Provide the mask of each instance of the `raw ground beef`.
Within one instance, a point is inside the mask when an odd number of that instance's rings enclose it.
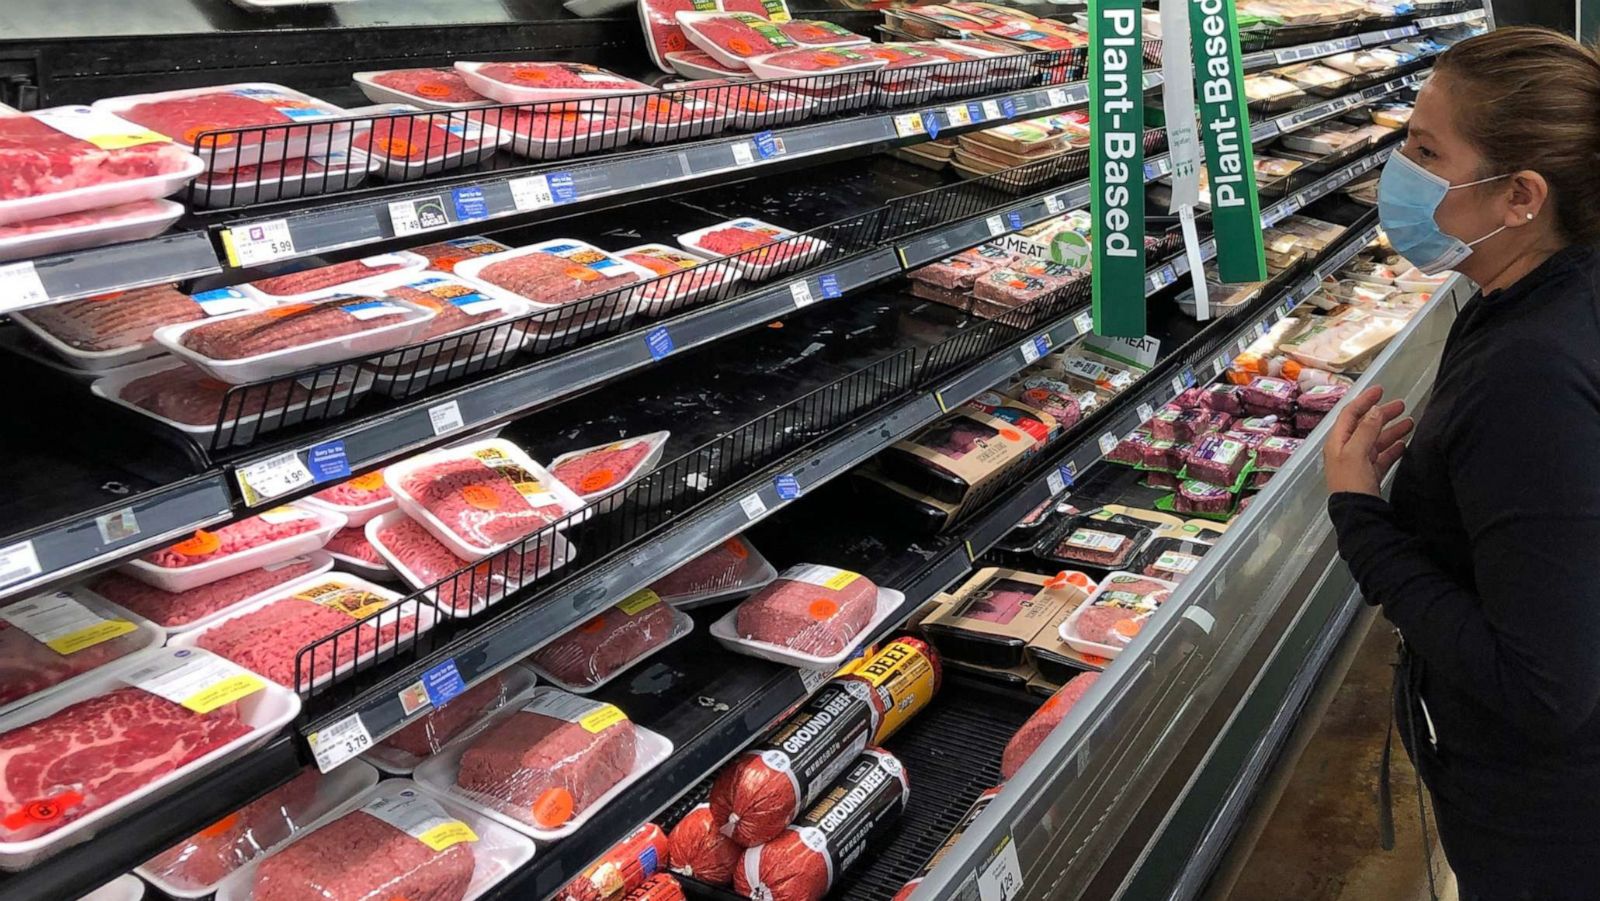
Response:
[[[205,314],[200,305],[171,285],[159,285],[116,292],[85,299],[35,308],[21,315],[68,346],[81,350],[95,352],[114,350],[149,343],[155,329],[161,326],[204,318]]]
[[[555,502],[536,507],[516,488],[517,482],[538,481],[530,475],[525,479],[514,471],[494,468],[474,457],[447,459],[419,467],[404,479],[403,488],[408,495],[467,544],[487,548],[516,541],[561,518],[564,514],[563,508]]]
[[[669,834],[669,862],[673,871],[713,885],[725,886],[732,883],[734,869],[741,859],[744,849],[718,830],[712,816],[710,806],[704,803],[697,806],[681,819]]]
[[[1302,439],[1279,436],[1274,436],[1263,441],[1257,450],[1257,462],[1259,467],[1275,470],[1286,464],[1292,455],[1299,450],[1303,443]]]
[[[191,891],[203,891],[263,854],[269,849],[309,823],[306,814],[315,800],[322,776],[315,768],[306,768],[295,778],[147,861],[145,868],[178,887]]]
[[[708,42],[728,54],[743,59],[767,55],[795,47],[795,43],[767,21],[757,18],[754,22],[735,13],[702,18],[682,25],[690,39],[702,45]]]
[[[493,102],[469,88],[461,75],[452,69],[437,69],[422,68],[386,71],[371,77],[371,82],[398,92],[420,97],[433,101],[448,103],[488,103]]]
[[[422,256],[429,261],[429,269],[448,273],[452,273],[458,263],[478,257],[503,252],[513,248],[494,240],[479,236],[468,236],[413,248],[411,252]]]
[[[146,200],[93,210],[40,218],[0,226],[0,241],[40,234],[61,232],[71,229],[80,229],[124,220],[146,218],[162,213],[167,209],[163,201]]]
[[[675,634],[676,622],[673,609],[652,592],[644,591],[586,621],[533,653],[528,660],[553,678],[569,686],[585,688],[597,685],[665,644]]]
[[[1232,507],[1234,498],[1229,488],[1206,482],[1190,480],[1181,483],[1174,501],[1174,508],[1177,512],[1223,514],[1227,513]]]
[[[1008,742],[1002,755],[1001,770],[1002,779],[1010,780],[1073,707],[1096,682],[1101,674],[1092,672],[1075,676],[1059,689],[1033,714],[1029,717]]]
[[[625,440],[607,446],[595,448],[558,464],[551,471],[553,476],[581,495],[603,492],[627,481],[652,450],[651,442],[636,440],[630,442]]]
[[[1186,475],[1190,478],[1225,486],[1233,485],[1250,461],[1250,452],[1244,444],[1236,440],[1212,433],[1200,437],[1184,456]]]
[[[539,89],[590,91],[594,90],[623,91],[649,91],[648,86],[592,65],[567,62],[513,62],[486,64],[477,71],[484,78],[516,86]]]
[[[58,130],[31,116],[21,115],[0,115],[0,200],[10,200],[182,171],[191,158],[175,145],[168,143],[149,143],[121,149],[107,150]]]
[[[1145,473],[1143,483],[1148,487],[1158,489],[1175,491],[1182,482],[1175,473],[1151,470]]]
[[[620,146],[631,140],[632,119],[595,111],[532,111],[518,107],[513,111],[500,111],[498,119],[489,113],[490,122],[503,130],[510,130],[517,138],[534,143],[560,142],[569,153]],[[507,112],[514,112],[514,117],[508,117]]]
[[[645,823],[584,869],[552,897],[552,901],[645,901],[650,890],[641,888],[666,866],[669,854],[666,834],[654,823]]]
[[[73,704],[48,716],[0,735],[0,835],[10,842],[26,841],[49,833],[119,799],[209,753],[250,733],[250,727],[242,722],[231,704],[202,715],[139,688],[123,687]],[[46,806],[59,809],[56,816],[44,816]]]
[[[471,843],[459,842],[439,851],[363,810],[354,810],[299,839],[263,861],[257,870],[252,893],[254,901],[309,901],[313,899],[404,899],[408,901],[461,901],[467,893],[476,865]]]
[[[511,551],[480,564],[471,571],[463,573],[435,590],[438,605],[458,613],[465,613],[475,606],[482,606],[549,572],[552,558],[551,542],[542,542],[537,553],[521,554]],[[401,517],[377,532],[377,540],[415,576],[420,589],[450,577],[472,565],[472,561],[458,557],[420,524],[408,518]],[[519,563],[522,570],[520,578],[507,579],[507,574],[515,569]]]
[[[1238,386],[1230,385],[1215,385],[1205,389],[1199,400],[1200,405],[1207,409],[1227,414],[1236,417],[1242,414],[1241,392]]]
[[[860,43],[863,39],[858,35],[831,22],[810,20],[792,20],[784,23],[778,23],[777,27],[784,36],[801,45],[820,46],[827,46],[845,43]]]
[[[381,745],[420,758],[429,756],[488,712],[501,706],[506,699],[504,682],[498,674],[450,700],[445,706],[433,710],[422,718],[407,725],[384,741]]]
[[[250,314],[225,318],[193,328],[181,336],[182,345],[201,355],[216,360],[236,360],[298,347],[329,339],[354,335],[395,325],[397,315],[411,319],[421,315],[413,308],[362,297],[340,296],[323,301],[289,304]],[[393,313],[362,318],[350,312],[350,307],[382,304]]]
[[[315,568],[316,563],[308,557],[296,557],[279,564],[249,571],[180,593],[168,592],[115,572],[104,575],[89,584],[90,590],[164,628],[177,628],[196,621],[305,574]]]
[[[1347,393],[1349,388],[1346,384],[1315,386],[1300,394],[1296,400],[1298,410],[1302,412],[1322,414],[1328,413]]]
[[[973,299],[970,294],[964,291],[939,288],[925,282],[913,280],[910,289],[913,296],[945,305],[958,310],[966,311],[971,307]]]
[[[1152,437],[1159,440],[1178,441],[1189,441],[1204,432],[1210,430],[1213,420],[1213,414],[1209,411],[1194,407],[1183,408],[1170,404],[1161,409],[1148,423]]]
[[[358,135],[353,144],[360,150],[394,161],[421,162],[482,151],[485,142],[480,138],[469,142],[446,127],[461,120],[442,115],[412,116],[400,114],[374,120],[371,130]]]
[[[1243,418],[1233,423],[1230,429],[1237,432],[1261,434],[1267,436],[1288,434],[1288,427],[1278,416],[1272,415]]]
[[[716,0],[643,0],[639,7],[645,24],[646,36],[657,58],[664,58],[666,54],[692,50],[681,26],[676,22],[675,13],[682,11],[716,11],[719,7]]]
[[[139,649],[147,643],[145,637],[134,631],[66,654],[59,653],[21,628],[0,619],[0,704],[7,704],[36,693],[125,656]],[[11,608],[32,603],[30,599],[5,606]]]
[[[740,637],[782,646],[801,653],[827,657],[843,652],[871,620],[876,610],[877,586],[866,577],[825,567],[802,564],[785,570],[774,583],[740,604],[736,612],[736,629]],[[837,587],[814,583],[831,580]]]
[[[189,539],[146,555],[143,559],[158,566],[173,568],[185,567],[231,555],[319,528],[323,522],[316,514],[298,508],[283,507],[217,528],[213,531],[199,530]]]
[[[293,686],[297,659],[303,648],[349,627],[358,620],[346,613],[303,596],[322,587],[308,586],[295,596],[282,598],[254,611],[205,629],[195,644],[282,685]],[[417,616],[378,612],[380,626],[364,625],[353,632],[344,632],[333,642],[318,646],[313,658],[305,661],[300,688],[309,688],[314,679],[331,675],[337,667],[352,664],[362,655],[393,646],[399,636],[412,634],[417,626]],[[358,607],[363,601],[378,603],[383,600],[374,595],[341,592],[342,601]],[[339,650],[335,661],[334,644]]]
[[[1320,424],[1327,414],[1305,411],[1295,412],[1293,423],[1294,431],[1303,437],[1308,434]]]
[[[217,426],[220,418],[235,420],[257,415],[266,410],[294,410],[314,395],[298,381],[278,381],[251,391],[236,393],[230,401],[225,399],[232,385],[210,377],[191,367],[184,365],[155,372],[133,380],[121,389],[120,396],[123,401],[167,419],[193,426]],[[334,386],[318,387],[318,397],[333,393]],[[222,416],[226,400],[227,417]]]
[[[296,272],[252,282],[251,286],[263,293],[279,299],[285,299],[298,295],[328,289],[406,268],[406,263],[401,259],[378,257],[350,261]]]
[[[992,269],[992,265],[976,256],[963,253],[919,268],[910,273],[910,278],[947,290],[970,289],[978,278]]]
[[[1081,563],[1107,569],[1113,569],[1123,565],[1137,552],[1139,544],[1139,534],[1125,534],[1112,524],[1101,524],[1093,522],[1082,522],[1062,533],[1048,554],[1054,560]]]
[[[1143,462],[1145,452],[1153,440],[1148,430],[1138,429],[1124,437],[1105,458],[1110,461],[1128,465],[1137,465]]]
[[[459,787],[487,798],[498,810],[527,824],[546,829],[558,828],[579,815],[632,771],[635,760],[636,731],[632,722],[623,717],[593,733],[574,720],[609,706],[583,700],[563,693],[553,692],[539,696],[523,709],[504,718],[478,736],[463,753],[456,781]],[[562,706],[560,713],[540,704],[546,698]]]
[[[1070,385],[1047,376],[1031,376],[1022,383],[1023,389],[1016,395],[1021,401],[1054,417],[1062,428],[1071,428],[1082,419],[1082,407]]]
[[[1128,574],[1117,574],[1101,583],[1100,592],[1082,612],[1075,624],[1076,634],[1083,640],[1113,647],[1125,646],[1133,639],[1152,610],[1134,609],[1139,604],[1159,606],[1171,594],[1168,586],[1160,582]]]
[[[1182,469],[1183,457],[1189,446],[1165,439],[1152,438],[1144,447],[1144,455],[1140,465],[1150,469],[1175,473]]]
[[[165,135],[182,144],[192,145],[201,133],[293,122],[291,118],[268,103],[224,89],[211,93],[139,103],[117,114],[122,118],[137,123]],[[275,129],[265,133],[269,140],[277,141],[289,137],[296,141],[306,141],[308,129],[295,129],[292,135],[288,129]],[[237,135],[217,135],[217,148],[226,148],[241,139]],[[246,144],[260,143],[264,132],[246,132],[241,137]]]
[[[697,240],[698,246],[710,252],[723,256],[740,255],[740,259],[751,264],[762,265],[783,261],[806,251],[812,243],[807,239],[793,239],[748,228],[731,226],[711,230]]]
[[[318,491],[312,496],[317,499],[336,506],[353,507],[361,507],[387,499],[392,496],[380,473],[369,473]]]
[[[411,284],[385,289],[386,295],[408,301],[436,313],[423,334],[413,339],[414,344],[487,324],[504,316],[504,304],[486,296],[453,279],[425,279]],[[453,357],[459,353],[464,359],[474,353],[488,353],[497,343],[494,332],[485,332],[447,345],[442,350]]]
[[[1024,273],[1011,268],[997,268],[978,276],[974,283],[973,292],[976,298],[1009,307],[1017,307],[1049,294],[1053,289],[1052,284],[1044,278]]]
[[[871,58],[845,48],[824,48],[820,49],[800,48],[774,54],[762,61],[768,65],[796,71],[813,72],[827,72],[845,68],[858,69],[871,62]]]
[[[681,598],[693,598],[737,589],[751,580],[758,568],[753,559],[754,549],[745,538],[736,536],[684,564],[652,585],[651,589],[668,602]]]
[[[554,306],[605,293],[638,281],[638,275],[631,271],[623,271],[609,277],[597,271],[582,260],[564,258],[551,253],[536,252],[489,264],[478,272],[478,278],[545,306]]]
[[[1241,390],[1242,402],[1258,411],[1281,414],[1287,414],[1293,410],[1295,399],[1299,392],[1297,387],[1293,382],[1265,376],[1257,376]]]
[[[328,552],[356,559],[375,567],[387,567],[386,563],[367,539],[363,527],[347,527],[339,530],[330,538],[325,547]]]

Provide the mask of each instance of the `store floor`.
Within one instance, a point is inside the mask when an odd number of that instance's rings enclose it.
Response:
[[[1288,776],[1284,788],[1250,855],[1230,889],[1212,896],[1217,901],[1398,901],[1427,901],[1429,893],[1418,812],[1416,775],[1396,740],[1391,778],[1395,809],[1396,846],[1392,852],[1380,848],[1377,798],[1379,768],[1390,711],[1391,667],[1396,646],[1392,630],[1383,619],[1373,617],[1348,671]],[[1455,886],[1430,823],[1429,829],[1439,899],[1456,901]]]

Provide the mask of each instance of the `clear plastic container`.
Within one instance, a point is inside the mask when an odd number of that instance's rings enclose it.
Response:
[[[671,432],[659,431],[561,454],[549,466],[550,473],[587,502],[629,482],[654,468],[659,463]]]
[[[474,559],[464,559],[438,540],[428,528],[399,510],[392,510],[369,521],[365,527],[368,539],[394,572],[413,589],[420,590],[446,614],[455,617],[474,615],[495,604],[509,593],[548,575],[568,563],[577,552],[560,534],[551,536],[532,551],[525,553],[514,551],[469,569]],[[448,578],[449,582],[436,589],[430,586]]]
[[[743,536],[734,536],[682,565],[650,586],[666,602],[681,609],[689,609],[728,598],[746,595],[769,585],[777,579],[777,572],[770,562]]]
[[[385,468],[384,478],[403,511],[424,526],[453,553],[469,561],[492,555],[583,508],[582,500],[512,442],[494,438],[420,455]]]
[[[613,114],[628,114],[632,108],[635,94],[654,92],[649,85],[588,64],[568,62],[484,62],[458,61],[453,64],[472,89],[503,103],[525,104],[552,101],[574,101],[577,108],[598,108]]]
[[[343,109],[282,85],[267,83],[240,83],[228,85],[108,98],[93,103],[92,110],[108,112],[166,135],[181,146],[192,146],[206,131],[224,131],[199,149],[199,155],[212,171],[229,170],[241,165],[258,165],[292,157],[322,158],[331,146],[345,147],[353,125],[348,122],[330,122],[345,114]],[[242,142],[228,129],[251,129],[265,125],[263,131],[246,131]]]
[[[694,621],[689,615],[668,605],[653,591],[644,589],[559,636],[532,653],[526,663],[546,680],[567,691],[586,694],[599,689],[630,668],[687,635],[694,629]]]
[[[1139,634],[1144,622],[1169,596],[1177,586],[1172,582],[1127,572],[1112,572],[1098,587],[1086,602],[1078,607],[1059,627],[1059,638],[1081,653],[1110,658],[1117,656]]]
[[[523,667],[514,665],[486,679],[437,708],[412,721],[365,753],[362,757],[389,775],[409,776],[422,761],[440,750],[454,738],[519,698],[526,696],[537,683],[535,673]]]
[[[166,548],[126,562],[118,570],[155,587],[171,592],[184,592],[213,582],[319,550],[335,532],[344,527],[346,519],[340,514],[289,504],[212,530],[200,529],[191,537]]]
[[[23,823],[0,828],[0,869],[14,872],[92,836],[99,827],[133,808],[150,805],[213,765],[263,746],[300,713],[299,697],[207,652],[160,647],[132,655],[63,691],[0,718],[0,747],[8,764],[0,785],[0,805],[10,812],[26,807],[31,811]],[[48,770],[36,770],[30,777],[10,768],[42,750],[30,727],[50,735],[62,730],[100,729],[94,747],[79,754],[121,755],[128,763],[108,769],[106,775],[125,773],[138,756],[171,758],[171,747],[182,746],[187,752],[164,767],[143,770],[144,781],[126,777],[105,790],[97,790],[106,780],[72,786],[44,783]],[[159,721],[169,745],[150,745],[149,728]],[[131,735],[122,729],[131,721],[146,727]],[[231,698],[237,701],[212,706],[211,702]]]
[[[112,370],[91,385],[91,393],[186,433],[207,438],[217,431],[228,385],[169,355]],[[243,408],[229,408],[244,413],[221,421],[220,428],[267,431],[302,421],[313,404],[320,415],[337,415],[374,386],[373,373],[363,371],[357,373],[341,372],[337,383],[320,377],[313,392],[299,382],[275,384],[270,390],[249,392]]]
[[[49,697],[92,675],[97,669],[165,642],[165,632],[140,616],[115,605],[81,586],[67,587],[0,604],[0,653],[9,669],[6,678],[0,682],[0,715]]]
[[[184,214],[184,206],[168,200],[144,200],[122,205],[33,220],[0,227],[0,261],[26,259],[154,237],[164,232]]]
[[[828,247],[827,242],[808,236],[797,236],[797,232],[747,217],[732,220],[678,235],[676,239],[681,246],[717,259],[738,254],[726,262],[752,281],[761,281],[774,276],[803,268],[822,255]],[[780,246],[767,251],[748,254],[743,252],[782,242]]]

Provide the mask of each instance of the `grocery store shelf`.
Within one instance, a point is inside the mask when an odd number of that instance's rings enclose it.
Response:
[[[1475,9],[1447,15],[1426,17],[1418,19],[1416,24],[1419,28],[1428,29],[1484,20],[1486,16],[1486,9]]]
[[[209,236],[202,232],[177,232],[141,241],[65,253],[34,259],[31,263],[48,298],[47,303],[67,301],[130,288],[181,281],[220,273],[222,269],[213,250]]]
[[[1423,31],[1481,20],[1486,14],[1480,9],[1447,15],[1418,18],[1410,23],[1312,42],[1262,50],[1244,54],[1241,61],[1245,71],[1252,71],[1297,63],[1382,45],[1420,35]]]
[[[1431,68],[1397,77],[1362,90],[1296,109],[1272,119],[1263,120],[1251,125],[1252,142],[1258,143],[1295,131],[1315,123],[1369,104],[1399,91],[1420,86],[1432,72]]]

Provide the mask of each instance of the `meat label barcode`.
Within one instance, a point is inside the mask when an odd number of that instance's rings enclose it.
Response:
[[[1108,432],[1101,435],[1098,440],[1098,446],[1103,454],[1109,454],[1114,450],[1118,443],[1118,439],[1116,435]]]
[[[241,468],[236,472],[241,491],[250,506],[287,494],[299,488],[314,484],[314,478],[296,451],[290,451]]]
[[[22,309],[46,303],[50,299],[31,261],[0,265],[0,312]]]
[[[236,267],[248,267],[293,256],[297,251],[286,219],[279,219],[228,228],[222,232],[222,239],[229,263]]]
[[[945,112],[951,127],[958,127],[972,124],[972,117],[968,108],[964,105],[953,105],[946,108]]]
[[[0,588],[39,575],[42,570],[32,541],[24,541],[19,543],[0,549]]]
[[[1047,94],[1049,102],[1052,107],[1064,107],[1069,101],[1069,97],[1067,91],[1062,88],[1053,88],[1048,90]]]
[[[428,414],[433,433],[438,436],[464,428],[464,423],[458,402],[453,400],[428,409]]]
[[[309,735],[308,740],[319,770],[326,773],[367,750],[373,745],[373,741],[359,714],[352,714],[324,729]]]
[[[908,137],[923,134],[923,123],[919,114],[912,113],[894,116],[893,123],[896,134],[900,137]]]
[[[1008,833],[1002,840],[989,860],[985,863],[978,876],[979,901],[1010,901],[1020,893],[1023,885],[1022,872],[1013,837]]]
[[[796,308],[802,308],[815,302],[808,282],[803,279],[790,284],[789,290]]]
[[[731,150],[734,160],[737,165],[749,165],[753,163],[754,159],[754,152],[751,145],[746,142],[739,142],[731,145]]]
[[[754,520],[767,512],[767,508],[759,493],[753,493],[741,499],[740,505],[748,520]]]
[[[1008,230],[1005,221],[998,215],[987,217],[985,222],[988,233],[992,236],[997,236],[1003,234]]]
[[[202,715],[266,689],[266,684],[262,678],[225,659],[206,652],[184,648],[169,648],[157,659],[126,674],[122,680],[143,690],[166,699]]]
[[[1025,363],[1031,364],[1039,359],[1041,355],[1039,349],[1033,340],[1029,340],[1022,343],[1020,347]]]

